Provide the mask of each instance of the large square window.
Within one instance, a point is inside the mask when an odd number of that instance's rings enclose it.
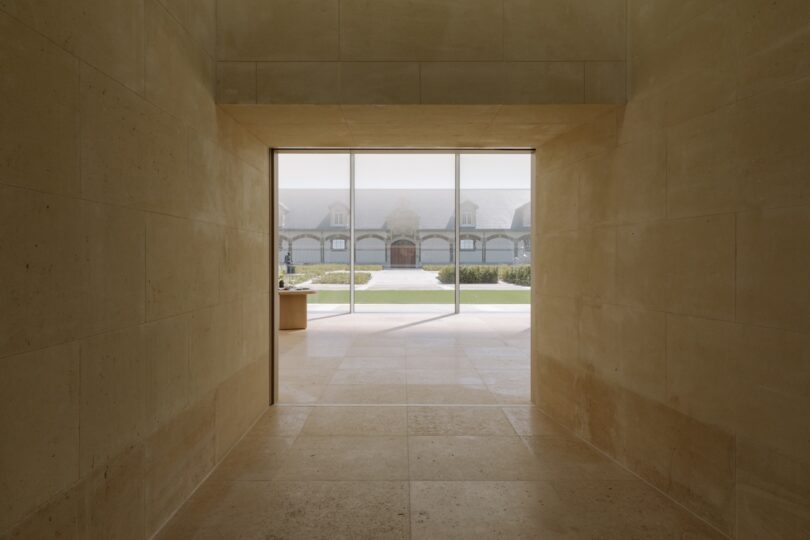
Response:
[[[424,304],[426,312],[446,312],[525,311],[530,299],[532,154],[527,151],[467,151],[461,150],[409,151],[404,149],[387,151],[369,150],[280,151],[274,154],[277,186],[278,275],[290,284],[302,286],[314,291],[306,297],[310,312],[372,312],[399,311],[404,304]]]

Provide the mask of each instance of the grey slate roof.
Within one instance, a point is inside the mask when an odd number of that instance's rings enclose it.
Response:
[[[373,230],[384,229],[389,216],[399,209],[414,211],[419,217],[419,229],[452,229],[454,216],[454,190],[426,190],[374,189],[370,190],[357,190],[355,197],[357,210],[355,227],[359,230]],[[463,205],[467,200],[477,206],[475,229],[498,229],[529,230],[523,225],[522,214],[530,211],[530,191],[513,189],[505,190],[474,189],[462,191],[461,201]],[[287,210],[286,229],[303,230],[345,229],[347,227],[332,227],[330,221],[330,206],[339,203],[348,207],[349,195],[347,190],[281,189],[279,193],[279,201]]]

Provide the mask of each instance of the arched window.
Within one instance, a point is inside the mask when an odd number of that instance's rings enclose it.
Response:
[[[531,253],[531,242],[530,238],[521,239],[518,245],[520,250],[525,253],[527,254]]]

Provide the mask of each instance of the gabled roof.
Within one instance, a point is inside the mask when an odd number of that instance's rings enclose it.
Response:
[[[371,230],[384,229],[386,221],[398,210],[415,212],[419,217],[419,229],[452,229],[454,217],[454,191],[449,189],[421,190],[379,189],[356,190],[355,198],[356,210],[356,230]],[[523,224],[523,214],[530,211],[530,190],[475,189],[471,190],[462,190],[461,199],[462,204],[469,203],[476,206],[476,229],[501,229],[528,230]],[[280,203],[288,208],[286,228],[302,230],[344,229],[347,227],[332,227],[329,220],[330,207],[336,204],[349,205],[349,190],[282,189],[278,191]]]

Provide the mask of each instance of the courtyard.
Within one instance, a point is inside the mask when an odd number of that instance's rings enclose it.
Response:
[[[364,278],[356,279],[355,304],[370,304],[375,306],[412,304],[429,306],[455,304],[454,284],[440,282],[439,271],[421,268],[413,269],[370,269],[366,266],[355,274]],[[327,270],[308,270],[304,266],[302,273],[285,276],[287,280],[297,286],[316,290],[317,294],[309,295],[310,310],[314,313],[334,311],[349,303],[349,272],[345,270],[334,270],[334,265],[320,265]],[[489,310],[507,309],[515,311],[529,311],[531,287],[500,281],[496,283],[462,283],[460,293],[461,303],[469,307],[480,305]]]

